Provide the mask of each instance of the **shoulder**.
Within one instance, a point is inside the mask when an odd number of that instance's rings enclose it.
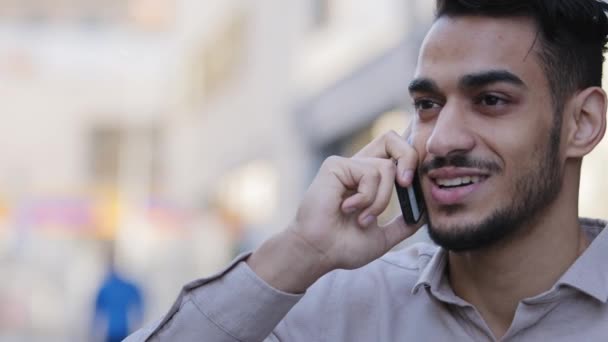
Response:
[[[314,292],[331,293],[348,293],[359,296],[368,293],[378,293],[378,288],[393,289],[397,289],[400,291],[413,289],[422,271],[440,248],[429,243],[417,243],[399,250],[389,252],[380,258],[361,268],[354,270],[336,270],[327,275],[318,282],[314,287]]]
[[[399,250],[390,252],[378,259],[363,267],[353,270],[336,270],[326,275],[309,288],[300,302],[296,304],[281,327],[292,331],[296,331],[304,336],[314,336],[321,330],[333,328],[326,326],[332,322],[336,322],[337,316],[348,320],[362,322],[372,320],[383,312],[392,312],[401,308],[407,307],[407,303],[414,299],[413,290],[423,270],[437,251],[439,247],[426,243],[418,243]]]

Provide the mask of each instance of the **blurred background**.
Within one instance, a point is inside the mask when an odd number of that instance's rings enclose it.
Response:
[[[132,322],[156,320],[168,310],[184,283],[217,271],[239,252],[250,249],[289,223],[300,199],[323,159],[331,154],[350,155],[373,138],[391,129],[402,131],[409,122],[407,89],[420,43],[432,19],[433,1],[366,0],[0,0],[0,307],[0,341],[66,341],[101,340],[106,313],[116,309],[104,291],[113,288],[130,298]],[[607,138],[585,162],[581,191],[581,214],[607,218],[608,208],[599,196],[608,192],[608,145]],[[385,215],[399,211],[393,202]]]

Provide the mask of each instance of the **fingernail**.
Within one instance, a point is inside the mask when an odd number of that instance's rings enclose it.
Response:
[[[372,215],[370,215],[366,217],[362,220],[363,227],[364,226],[366,227],[372,224],[376,218],[376,217]]]
[[[405,170],[403,173],[403,181],[406,183],[411,183],[413,179],[414,173],[414,171],[412,170]]]

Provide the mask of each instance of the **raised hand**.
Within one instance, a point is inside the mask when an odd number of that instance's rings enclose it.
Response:
[[[360,267],[378,258],[397,244],[413,234],[419,227],[407,226],[400,215],[384,226],[378,226],[376,218],[387,208],[396,179],[403,187],[410,186],[417,163],[417,153],[403,137],[394,132],[389,132],[372,142],[351,158],[331,157],[324,162],[304,197],[293,221],[287,229],[262,245],[247,261],[257,274],[276,288],[289,292],[302,292],[324,274],[338,268],[351,269]]]

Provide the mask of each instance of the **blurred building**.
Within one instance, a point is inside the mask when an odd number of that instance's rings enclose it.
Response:
[[[372,123],[381,113],[398,107],[404,84],[391,69],[409,74],[420,33],[413,30],[429,9],[410,8],[399,1],[368,2],[364,1],[194,1],[142,0],[120,1],[11,1],[0,2],[0,92],[6,112],[0,132],[0,247],[3,282],[0,286],[0,338],[25,338],[29,340],[81,340],[87,335],[94,291],[104,273],[104,240],[116,241],[117,258],[123,271],[145,285],[149,319],[164,313],[185,281],[213,272],[240,250],[249,249],[287,224],[324,154],[340,152],[335,146],[351,144],[348,139]],[[375,91],[360,111],[352,112],[353,101],[370,80]]]
[[[419,45],[432,17],[432,2],[391,0],[208,1],[186,0],[39,1],[0,0],[0,96],[4,110],[0,132],[0,275],[0,340],[86,340],[93,311],[92,296],[105,271],[104,242],[115,241],[120,270],[143,285],[147,304],[146,321],[165,313],[184,283],[217,270],[238,252],[252,248],[267,236],[282,229],[293,216],[300,199],[323,159],[330,154],[349,155],[388,129],[403,130],[410,118],[406,87],[412,75]],[[582,213],[607,216],[599,196],[608,184],[601,176],[608,152],[605,146],[586,162],[582,190]],[[398,211],[393,203],[386,216]]]
[[[0,92],[4,113],[0,127],[0,197],[7,208],[0,235],[2,239],[0,257],[3,282],[0,286],[0,340],[84,340],[91,322],[92,308],[91,295],[105,268],[101,240],[115,238],[128,213],[148,214],[154,186],[160,182],[161,119],[168,113],[171,94],[167,89],[180,53],[173,49],[177,10],[173,1],[1,1],[0,6]],[[126,203],[130,203],[141,210],[130,210]]]

